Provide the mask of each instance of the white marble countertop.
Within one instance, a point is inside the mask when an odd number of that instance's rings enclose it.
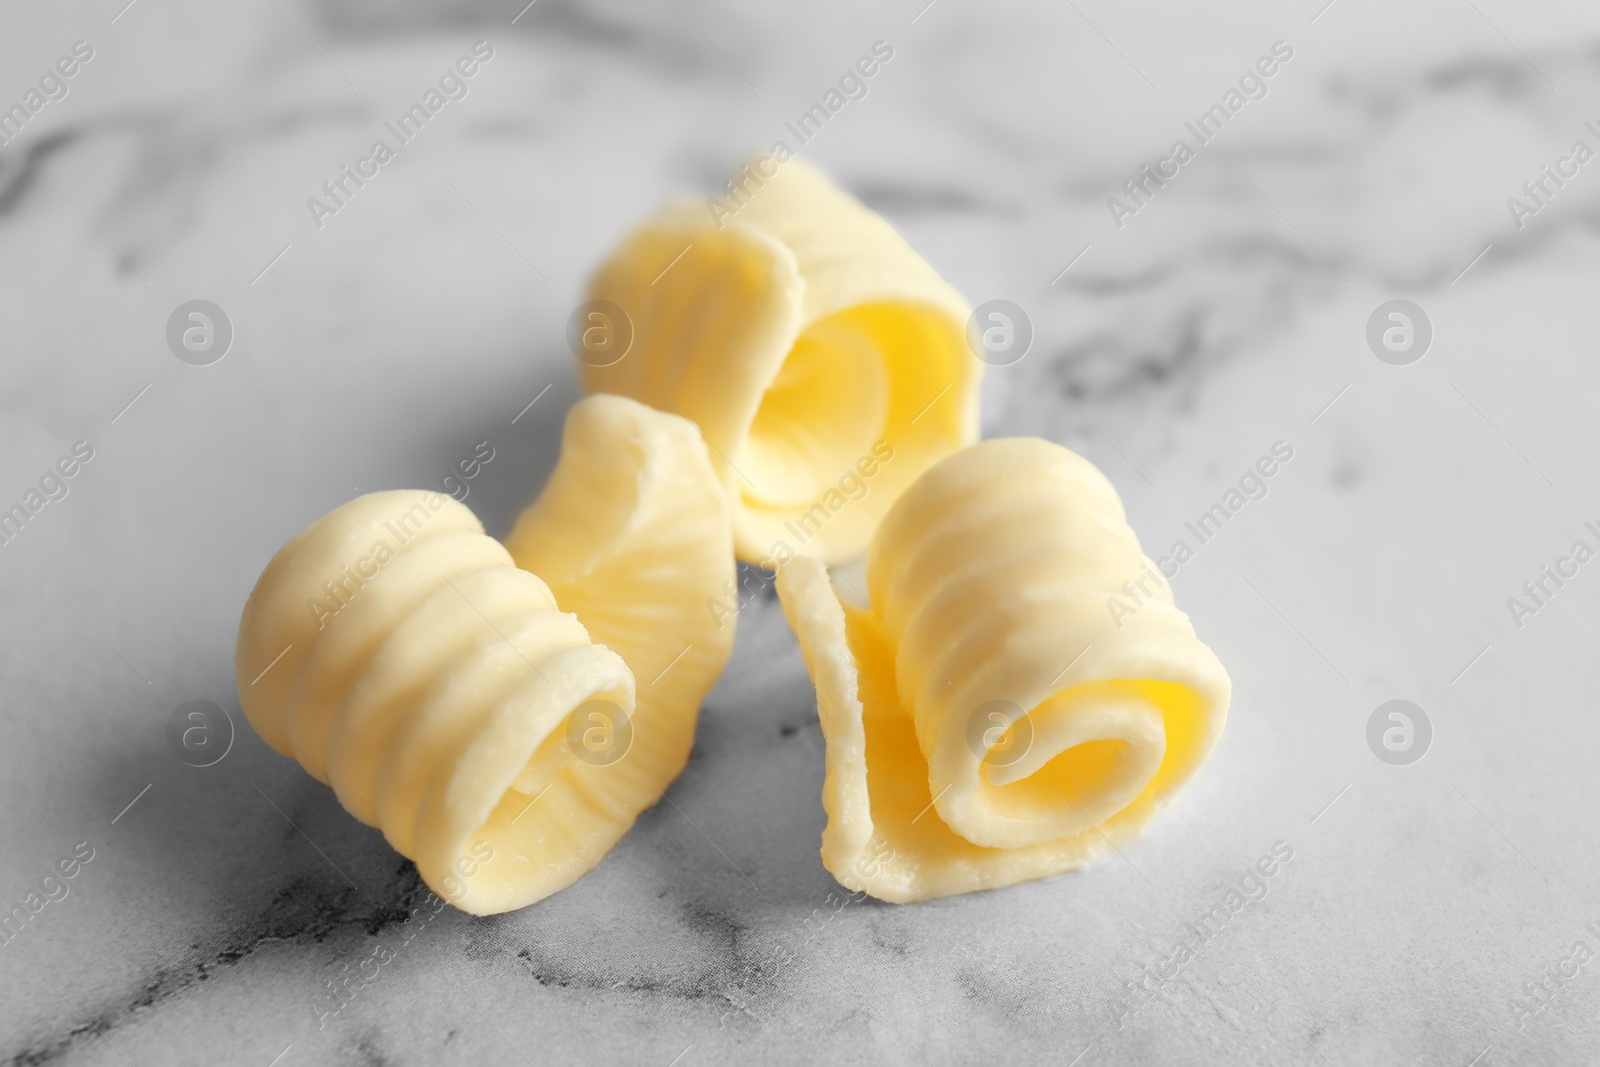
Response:
[[[23,903],[64,860],[75,876],[0,952],[0,1057],[13,1064],[864,1063],[1552,1064],[1600,1057],[1600,859],[1594,840],[1599,565],[1585,566],[1521,620],[1507,603],[1600,524],[1593,401],[1600,165],[1561,164],[1600,113],[1600,12],[1583,5],[1309,3],[981,5],[959,0],[750,8],[723,0],[582,4],[551,0],[302,0],[220,5],[184,0],[96,0],[0,13],[0,105],[9,105],[81,39],[94,54],[0,154],[0,509],[18,501],[80,440],[94,456],[0,553],[0,911]],[[1236,684],[1227,736],[1191,789],[1123,854],[1082,874],[915,907],[854,903],[813,933],[834,882],[820,864],[822,746],[810,687],[775,602],[744,611],[733,664],[705,706],[690,770],[595,872],[535,908],[485,920],[445,910],[405,943],[398,924],[421,894],[416,872],[295,765],[266,749],[239,716],[230,661],[240,605],[282,540],[356,491],[433,484],[480,439],[497,452],[467,501],[500,534],[546,476],[575,382],[561,333],[589,270],[622,231],[676,192],[710,192],[733,162],[773,141],[879,39],[895,56],[802,151],[852,183],[970,298],[1015,300],[1036,330],[1027,358],[987,377],[984,432],[1045,435],[1084,452],[1116,482],[1147,551],[1160,556],[1278,440],[1294,457],[1177,575],[1176,594]],[[318,230],[304,203],[477,40],[495,55],[426,130]],[[1294,57],[1120,229],[1105,203],[1278,42]],[[164,735],[173,710],[190,699],[221,703],[240,727],[227,757],[205,769],[175,759]],[[236,336],[220,363],[185,366],[164,340],[173,308],[202,297],[225,309]],[[1426,758],[1392,767],[1368,750],[1368,717],[1388,699],[1415,701],[1433,724]],[[1423,307],[1434,337],[1420,362],[1388,366],[1368,350],[1368,316],[1395,297]],[[1294,854],[1217,935],[1201,942],[1186,928],[1280,842]],[[1576,170],[1519,229],[1506,203],[1547,164]],[[395,956],[321,1027],[315,1004],[381,947]]]

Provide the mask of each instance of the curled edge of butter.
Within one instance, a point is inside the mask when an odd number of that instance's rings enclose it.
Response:
[[[518,524],[514,542],[525,557],[551,567],[552,584],[519,567],[466,507],[437,493],[405,490],[367,494],[323,516],[289,541],[266,567],[242,613],[235,673],[245,715],[265,741],[334,789],[343,806],[413,860],[428,887],[461,909],[482,916],[524,907],[570,884],[600,862],[645,808],[655,803],[686,763],[701,700],[727,661],[734,627],[711,625],[703,605],[733,578],[726,500],[694,425],[617,396],[584,400],[569,413],[563,453],[546,491]],[[589,736],[628,739],[619,757],[583,755]],[[663,682],[656,664],[674,655],[671,683]],[[694,549],[667,558],[675,541]],[[611,485],[590,479],[605,470]]]
[[[579,366],[586,391],[622,394],[699,424],[732,497],[735,549],[741,560],[767,565],[800,550],[832,562],[860,554],[892,501],[932,463],[977,439],[980,362],[967,346],[968,303],[886,222],[802,162],[789,161],[756,187],[734,217],[713,222],[703,205],[679,202],[628,234],[595,273],[589,296],[620,306],[633,326],[631,348],[612,364]]]
[[[1054,444],[1033,439],[1004,439],[977,444],[934,467],[894,507],[868,552],[866,591],[848,583],[841,598],[821,560],[801,556],[780,568],[776,588],[814,684],[825,749],[823,863],[845,887],[903,904],[1011,885],[1083,867],[1143,827],[1195,772],[1220,737],[1232,689],[1226,673],[1164,590],[1131,619],[1120,619],[1105,602],[1147,566],[1108,481],[1085,460]],[[1025,728],[1036,750],[1010,763],[996,758]],[[989,730],[986,710],[998,701],[1025,715],[999,720],[1010,728]]]

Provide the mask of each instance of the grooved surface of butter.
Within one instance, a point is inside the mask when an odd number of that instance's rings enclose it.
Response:
[[[733,626],[691,628],[733,575],[725,498],[692,423],[609,395],[582,401],[569,415],[561,459],[544,494],[519,522],[513,542],[521,559],[549,567],[550,584],[519,566],[465,506],[434,492],[397,491],[368,494],[333,510],[289,541],[269,563],[243,611],[236,657],[238,687],[245,716],[268,743],[334,789],[342,805],[413,860],[429,888],[466,911],[488,915],[524,906],[568,885],[596,865],[681,769],[691,744],[700,699],[720,672],[731,645]],[[695,643],[659,678],[690,638]]]
[[[723,670],[732,649],[736,625],[731,617],[715,619],[706,602],[723,595],[736,576],[726,495],[713,472],[701,434],[693,424],[621,397],[598,395],[579,402],[567,418],[560,461],[540,497],[521,514],[505,544],[518,566],[544,577],[562,608],[574,612],[593,639],[622,656],[638,683],[631,752],[592,780],[591,795],[631,823],[637,813],[657,802],[688,761],[701,702]]]
[[[702,427],[716,466],[734,497],[734,542],[741,560],[769,561],[778,542],[831,561],[860,554],[893,499],[931,464],[977,438],[977,388],[981,367],[964,338],[970,307],[887,223],[800,162],[791,161],[749,186],[738,213],[715,222],[703,203],[680,203],[631,233],[599,269],[590,296],[617,304],[631,320],[633,341],[626,355],[606,367],[584,363],[580,373],[586,390],[622,394],[693,420]],[[862,462],[876,451],[878,462],[859,496]]]
[[[1048,441],[1022,438],[986,441],[940,462],[898,500],[870,544],[865,585],[835,592],[822,561],[802,556],[781,567],[776,586],[817,690],[819,716],[826,743],[824,863],[843,884],[889,901],[908,902],[1003,886],[1081,867],[1118,840],[1135,834],[1196,769],[1220,736],[1230,695],[1230,681],[1140,549],[1111,483],[1086,460]],[[1110,609],[1108,600],[1128,597],[1124,582],[1141,582],[1148,594],[1132,615]]]

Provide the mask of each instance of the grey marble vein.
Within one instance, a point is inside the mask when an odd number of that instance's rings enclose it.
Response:
[[[0,945],[0,1059],[16,1065],[585,1063],[1138,1064],[1569,1063],[1600,1057],[1596,1005],[1600,864],[1593,842],[1598,577],[1587,562],[1557,586],[1543,575],[1600,521],[1591,414],[1600,163],[1584,162],[1520,221],[1507,204],[1600,125],[1600,16],[1585,6],[1296,4],[837,4],[294,0],[219,7],[192,0],[97,0],[0,14],[0,106],[20,97],[75,40],[96,54],[0,153],[0,509],[81,439],[96,456],[0,553],[0,911],[53,897]],[[628,227],[677,194],[711,195],[731,166],[774,142],[877,39],[895,58],[799,153],[848,180],[971,300],[1012,299],[1034,325],[1030,353],[985,379],[984,433],[1044,435],[1083,452],[1111,476],[1148,553],[1164,556],[1276,441],[1295,455],[1173,578],[1178,600],[1233,674],[1236,704],[1217,756],[1147,835],[1086,873],[908,908],[850,899],[819,863],[823,742],[800,657],[770,591],[741,611],[735,659],[705,705],[689,769],[595,872],[534,908],[484,920],[432,907],[413,867],[248,729],[234,698],[232,651],[239,610],[264,561],[306,522],[362,489],[432,485],[479,440],[497,449],[466,501],[501,535],[548,475],[577,384],[561,337],[589,270]],[[305,204],[458,54],[482,38],[496,57],[395,161],[319,229]],[[1118,226],[1107,203],[1277,40],[1295,51],[1254,100]],[[173,307],[200,296],[225,307],[237,333],[227,358],[201,369],[174,360],[162,334]],[[191,768],[166,748],[167,717],[193,698],[228,707],[239,733],[219,764]],[[1367,347],[1367,317],[1396,296],[1424,307],[1435,337],[1421,362],[1390,367]],[[1367,748],[1368,717],[1396,696],[1426,708],[1434,733],[1426,759],[1392,767]],[[1278,841],[1294,851],[1263,892],[1207,937],[1192,927]],[[80,845],[94,857],[51,892],[45,882]],[[1536,612],[1507,607],[1543,579]]]

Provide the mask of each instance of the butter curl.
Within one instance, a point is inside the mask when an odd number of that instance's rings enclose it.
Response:
[[[826,746],[824,863],[844,884],[901,903],[1008,885],[1081,867],[1120,839],[1136,834],[1200,766],[1222,731],[1231,690],[1227,674],[1171,599],[1170,590],[1140,549],[1112,485],[1091,464],[1057,444],[1026,438],[984,441],[937,464],[897,501],[874,537],[867,557],[865,590],[841,580],[842,598],[819,560],[800,557],[781,568],[776,586],[814,682]],[[1136,612],[1111,610],[1112,598],[1126,601],[1128,584],[1140,591]]]
[[[544,494],[519,521],[508,553],[465,506],[437,493],[406,490],[366,494],[319,518],[280,549],[264,571],[242,613],[235,670],[243,712],[265,741],[333,789],[344,807],[414,861],[426,885],[463,910],[482,915],[523,907],[566,886],[599,863],[644,809],[655,803],[686,763],[701,700],[727,661],[734,627],[709,623],[704,605],[733,579],[726,499],[693,424],[620,397],[585,399],[570,414],[561,458]],[[517,563],[546,567],[550,584]],[[611,481],[607,492],[592,477],[598,470]]]
[[[734,216],[713,218],[702,203],[679,203],[630,233],[597,271],[590,295],[622,309],[631,324],[631,347],[619,359],[585,361],[579,371],[586,391],[622,394],[697,422],[712,449],[713,461],[733,496],[734,539],[739,559],[769,565],[801,550],[832,562],[860,554],[892,501],[936,460],[977,439],[977,389],[982,365],[968,349],[965,331],[971,310],[963,298],[884,221],[801,162],[788,161],[764,178],[758,170]]]

